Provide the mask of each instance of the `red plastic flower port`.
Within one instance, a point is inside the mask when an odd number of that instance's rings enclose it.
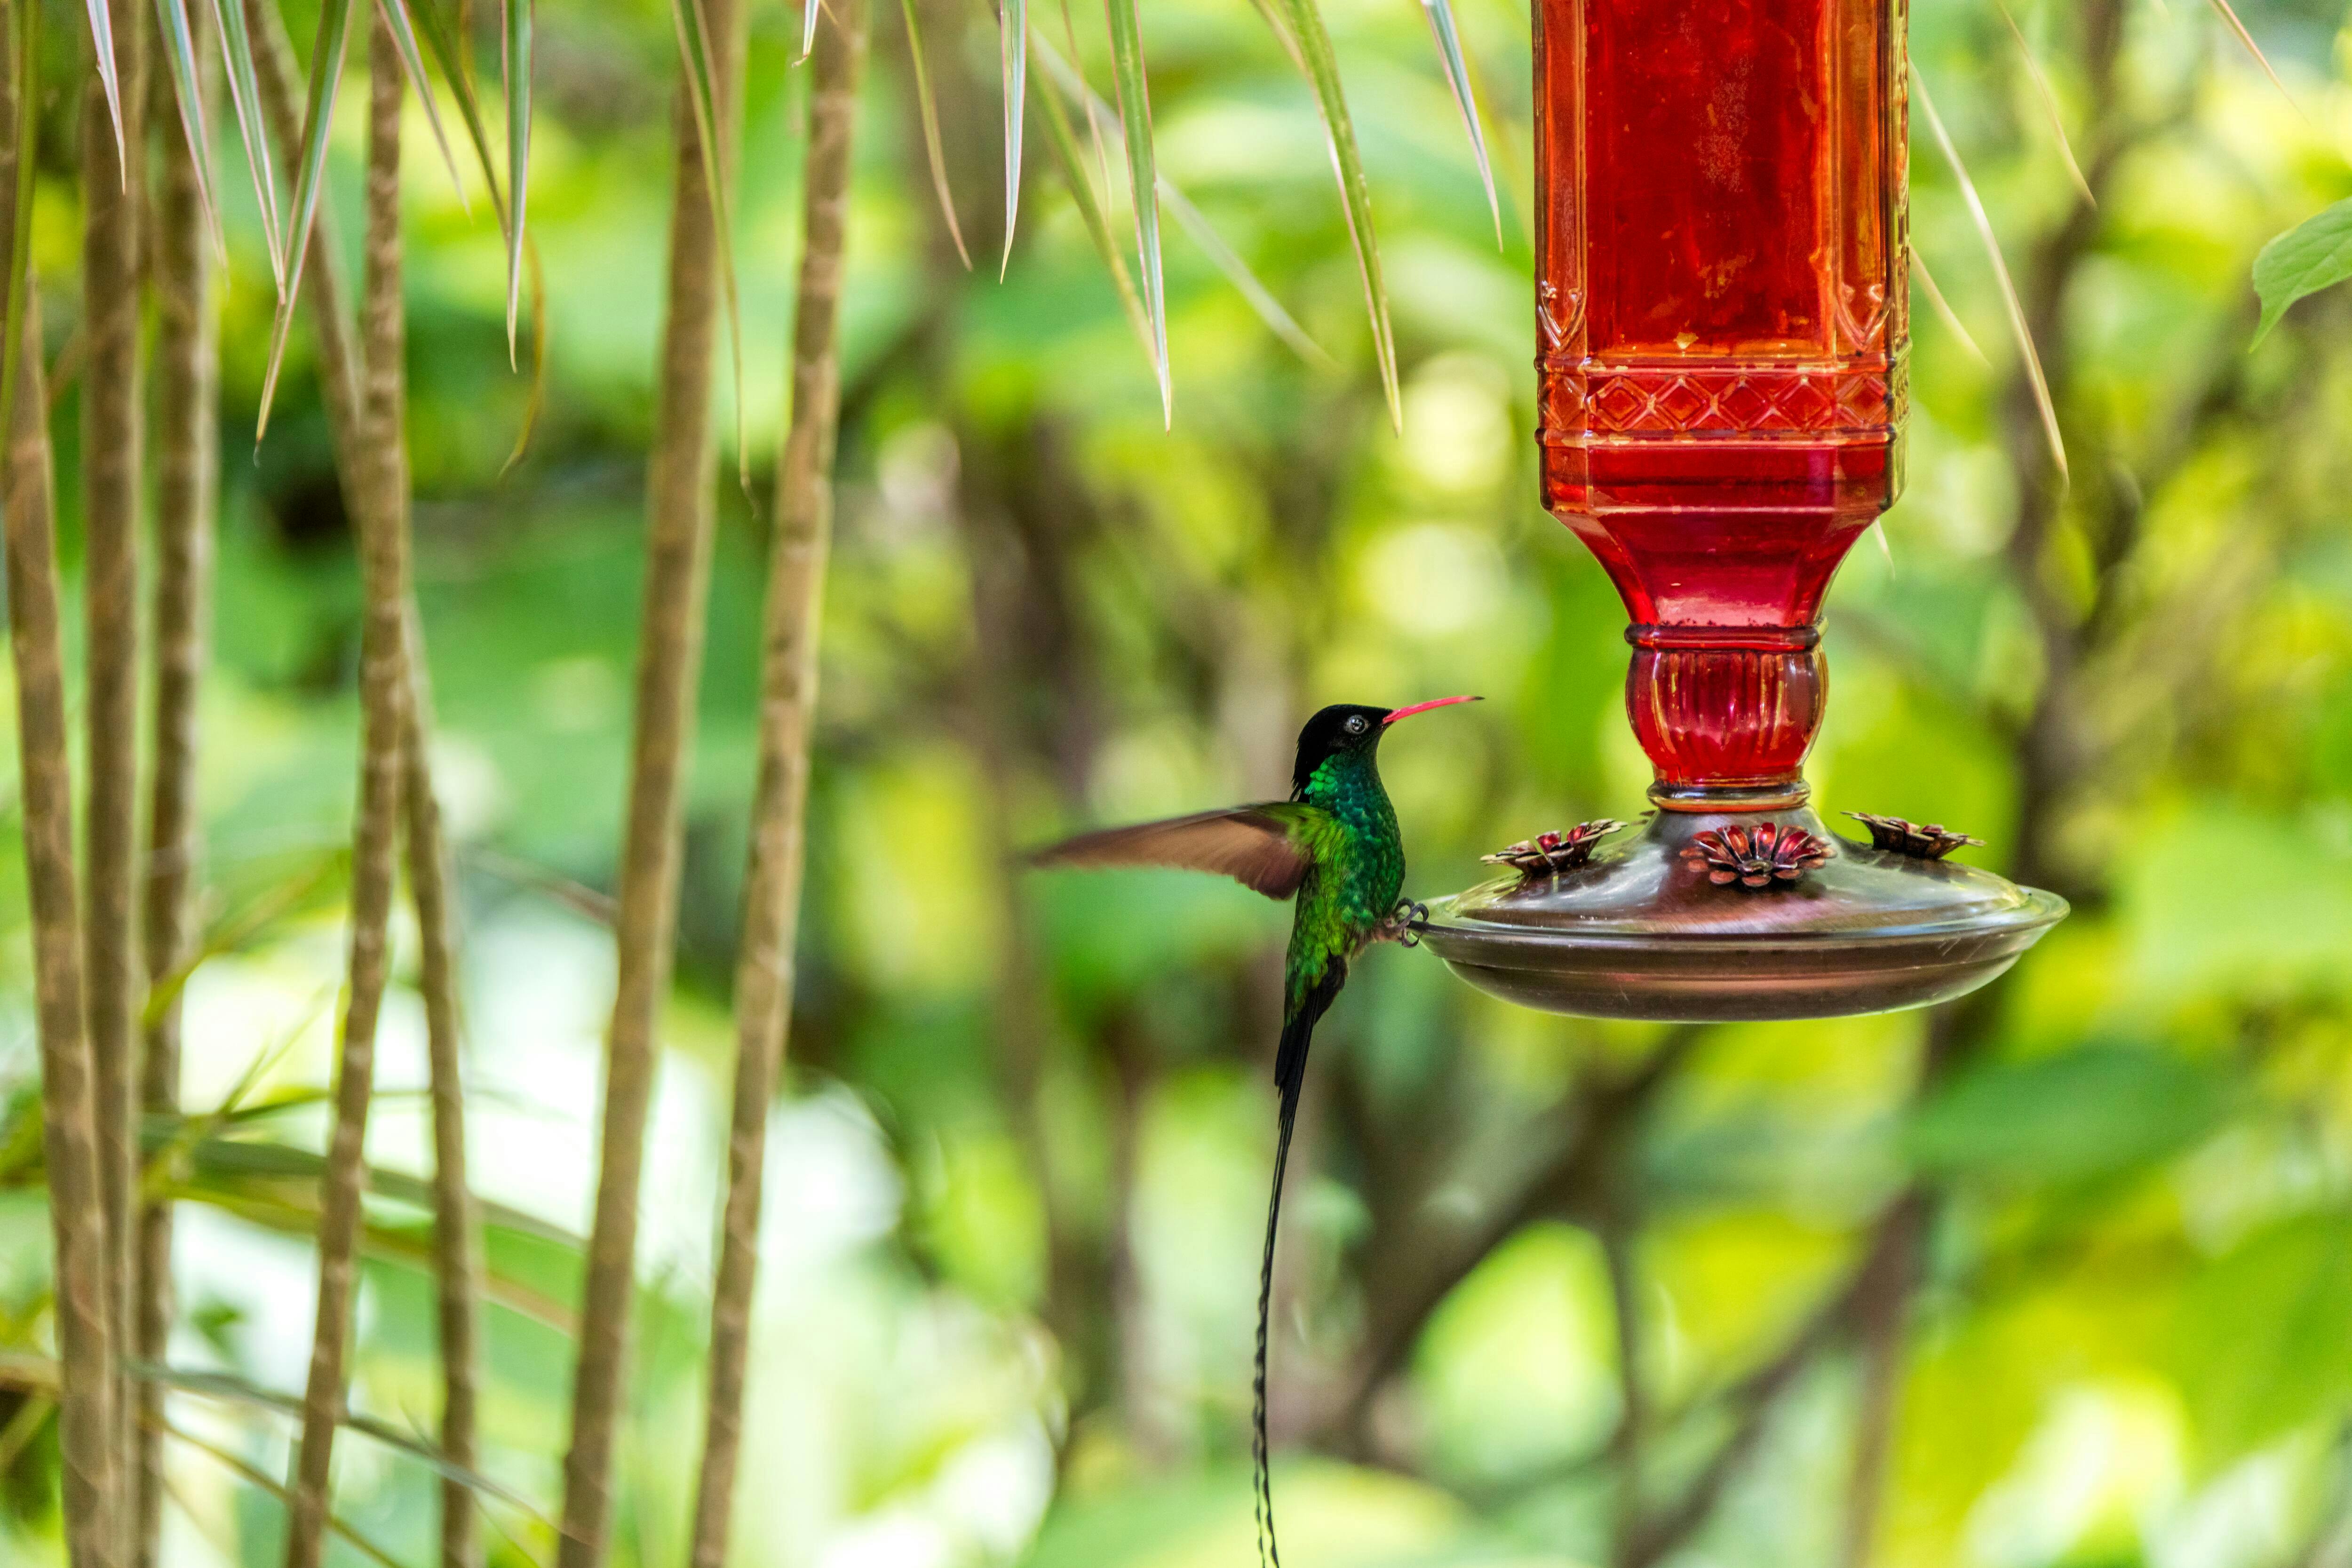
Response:
[[[1765,822],[1751,829],[1735,826],[1697,832],[1693,844],[1680,851],[1683,858],[1717,885],[1738,883],[1749,890],[1792,883],[1829,858],[1826,844],[1803,829]]]
[[[1584,822],[1565,833],[1549,832],[1511,845],[1499,851],[1481,858],[1485,862],[1512,866],[1527,877],[1578,868],[1587,864],[1597,843],[1625,825],[1612,818]]]

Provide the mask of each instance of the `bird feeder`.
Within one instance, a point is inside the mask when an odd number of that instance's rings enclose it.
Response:
[[[2063,900],[1942,858],[1968,837],[1891,816],[1864,817],[1869,842],[1835,836],[1813,806],[1801,768],[1824,713],[1822,599],[1840,562],[1900,489],[1906,398],[1907,310],[1906,46],[1902,0],[1538,0],[1536,12],[1537,323],[1542,488],[1547,507],[1599,558],[1631,617],[1628,717],[1655,771],[1651,814],[1636,835],[1600,823],[1511,847],[1501,879],[1433,905],[1423,940],[1471,984],[1528,1006],[1587,1015],[1683,1020],[1825,1016],[1928,1004],[1967,992],[1998,975],[2067,910]]]

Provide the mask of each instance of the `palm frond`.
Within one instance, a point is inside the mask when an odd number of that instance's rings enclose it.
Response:
[[[1151,332],[1151,353],[1161,397],[1164,425],[1172,426],[1172,384],[1168,354],[1164,275],[1160,228],[1159,194],[1149,96],[1137,0],[1105,0],[1116,98],[1123,133],[1138,248],[1141,299]]]
[[[1402,407],[1393,331],[1371,216],[1369,188],[1345,100],[1330,38],[1314,0],[1270,0],[1271,7],[1283,22],[1277,33],[1285,37],[1313,88],[1360,271],[1379,370],[1393,427],[1402,428]]]
[[[936,102],[928,74],[918,12],[918,0],[901,0],[909,58],[931,180],[952,243],[964,268],[970,271],[971,264],[956,214],[954,201],[946,169]],[[815,0],[810,0],[813,15]]]
[[[211,0],[220,38],[230,97],[246,150],[265,241],[278,300],[286,298],[286,249],[280,221],[270,139],[263,123],[257,68],[242,0]]]
[[[265,434],[289,333],[323,186],[331,120],[350,32],[352,0],[322,0],[320,24],[311,61],[305,126],[294,195],[287,282],[275,316],[257,425],[257,441]]]
[[[1925,81],[1915,64],[1911,71],[1912,83],[1935,140],[1952,171],[1996,277],[2011,329],[2055,464],[2063,479],[2068,475],[2067,458],[2055,407],[2025,313],[1986,208],[1937,110]]]
[[[1489,205],[1498,248],[1502,246],[1498,197],[1476,102],[1449,0],[1422,0],[1450,91],[1463,120]]]

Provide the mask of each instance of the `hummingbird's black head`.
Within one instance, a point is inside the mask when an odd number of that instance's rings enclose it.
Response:
[[[1387,726],[1401,719],[1436,708],[1480,700],[1471,696],[1456,696],[1396,709],[1349,704],[1331,705],[1317,712],[1304,726],[1298,739],[1294,771],[1294,793],[1303,792],[1318,768],[1336,756],[1371,760]]]

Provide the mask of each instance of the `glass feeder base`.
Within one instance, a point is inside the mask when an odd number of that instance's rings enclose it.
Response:
[[[1635,835],[1600,848],[1584,867],[1505,878],[1432,903],[1422,940],[1469,984],[1508,1001],[1541,1010],[1591,1016],[1668,1021],[1748,1021],[1836,1016],[1927,1005],[1973,991],[2001,973],[2069,910],[2064,900],[1971,866],[1912,858],[1834,837],[1811,807],[1733,814],[1658,810]],[[1773,879],[1765,887],[1710,881],[1708,866],[1685,856],[1704,833],[1769,824],[1811,834],[1829,855],[1793,880]]]

